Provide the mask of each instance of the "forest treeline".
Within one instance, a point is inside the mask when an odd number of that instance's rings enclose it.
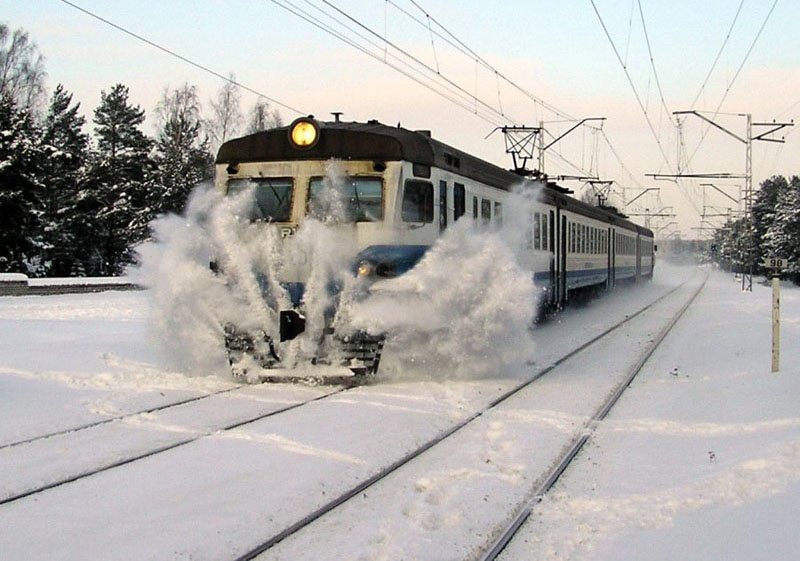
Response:
[[[730,221],[714,233],[710,249],[712,259],[728,270],[740,272],[748,272],[752,263],[754,273],[767,273],[760,264],[767,258],[775,257],[787,259],[789,265],[784,275],[800,285],[800,177],[792,176],[788,179],[782,176],[775,176],[762,182],[756,192],[752,205],[751,219],[744,217]]]
[[[281,125],[281,116],[264,100],[257,101],[245,114],[241,109],[241,95],[233,79],[223,85],[209,104],[209,115],[204,115],[196,87],[188,84],[163,91],[154,112],[157,133],[153,138],[142,131],[146,111],[129,101],[129,88],[118,83],[101,92],[89,124],[71,95],[61,83],[47,97],[44,58],[26,31],[0,24],[0,272],[20,272],[35,277],[58,276],[107,276],[120,274],[133,260],[135,246],[149,238],[149,223],[161,213],[180,212],[194,186],[213,177],[213,153],[227,139]],[[789,277],[800,284],[800,178],[776,176],[761,183],[752,206],[752,219],[732,220],[714,233],[709,257],[729,270],[748,270],[751,262],[757,265],[766,257],[782,257],[790,260]]]
[[[213,155],[219,145],[229,138],[281,125],[281,116],[264,100],[257,101],[245,114],[241,111],[241,93],[231,78],[210,102],[209,116],[204,115],[196,87],[188,84],[164,89],[153,114],[157,132],[154,137],[144,133],[145,110],[131,103],[128,86],[117,83],[99,93],[99,101],[89,123],[71,94],[61,83],[47,96],[44,58],[26,31],[0,24],[0,272],[20,272],[32,277],[67,276],[107,276],[120,274],[135,258],[133,248],[149,237],[149,222],[162,213],[181,211],[193,187],[213,177]]]

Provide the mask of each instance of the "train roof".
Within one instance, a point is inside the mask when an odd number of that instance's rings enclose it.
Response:
[[[320,127],[319,140],[312,148],[299,150],[289,140],[289,126],[259,132],[225,142],[220,148],[216,160],[217,164],[298,160],[325,160],[333,158],[342,159],[343,153],[352,160],[406,161],[447,170],[509,192],[524,182],[538,183],[544,186],[544,201],[579,213],[633,229],[640,233],[653,236],[651,231],[627,220],[623,215],[584,203],[565,194],[566,190],[549,181],[531,180],[452,147],[431,137],[430,131],[413,131],[398,126],[394,128],[374,120],[366,122],[330,122],[316,121]]]

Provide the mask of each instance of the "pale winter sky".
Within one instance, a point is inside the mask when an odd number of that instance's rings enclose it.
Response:
[[[240,83],[275,100],[285,122],[305,113],[327,120],[331,111],[342,111],[346,120],[374,119],[415,129],[431,129],[435,137],[506,167],[512,165],[499,132],[485,138],[501,124],[536,125],[543,121],[548,143],[583,118],[606,117],[593,128],[579,127],[547,151],[544,170],[551,175],[592,176],[615,181],[613,202],[663,236],[700,237],[701,213],[711,225],[736,204],[703,183],[713,183],[736,198],[744,179],[657,181],[644,174],[665,174],[686,173],[745,173],[745,143],[688,115],[679,134],[672,111],[698,110],[744,140],[748,112],[754,123],[790,121],[800,116],[800,43],[796,32],[800,3],[793,0],[570,0],[563,2],[536,0],[446,2],[441,0],[324,0],[302,1],[74,0],[74,4],[222,75],[234,74]],[[28,30],[45,56],[50,90],[60,81],[80,101],[88,121],[102,91],[120,82],[130,86],[132,101],[151,113],[165,86],[197,85],[207,109],[222,80],[93,18],[61,0],[0,0],[0,21]],[[753,142],[753,186],[774,174],[800,174],[800,135],[794,126],[781,132],[786,144]],[[370,52],[371,56],[323,30],[324,25]],[[316,19],[318,27],[287,11],[287,7]],[[644,217],[665,208],[676,217]],[[244,93],[244,108],[255,102],[255,94]],[[580,191],[580,180],[562,183]],[[753,136],[767,129],[755,126]],[[643,189],[654,189],[635,200]],[[415,57],[406,58],[395,46]]]

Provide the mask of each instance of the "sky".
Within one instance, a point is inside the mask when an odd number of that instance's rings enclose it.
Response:
[[[76,5],[216,73],[235,76],[239,83],[272,99],[286,123],[304,113],[328,120],[332,111],[342,111],[344,120],[376,120],[413,129],[432,130],[434,137],[507,168],[512,164],[497,126],[507,125],[543,126],[548,144],[583,118],[604,118],[573,130],[545,152],[544,171],[551,176],[585,176],[613,182],[611,201],[635,219],[652,227],[660,237],[700,238],[738,206],[706,182],[737,199],[744,179],[660,181],[645,174],[673,175],[680,172],[745,174],[746,113],[755,122],[788,122],[800,116],[800,51],[794,26],[800,17],[800,4],[787,0],[667,1],[628,0],[461,2],[401,0],[294,2],[295,6],[331,25],[361,50],[289,12],[285,2],[133,1],[75,0]],[[207,111],[223,80],[92,17],[61,0],[0,0],[0,21],[29,32],[45,56],[50,91],[60,82],[76,97],[89,121],[102,92],[121,82],[130,88],[132,102],[151,113],[165,88],[196,84]],[[772,175],[794,175],[800,156],[800,134],[790,127],[779,133],[786,143],[753,142],[753,187]],[[695,115],[683,116],[679,135],[674,111],[698,110],[737,137],[708,126]],[[561,183],[578,191],[587,187],[584,181],[565,180]],[[244,92],[243,109],[255,103],[256,95]],[[334,14],[350,26],[350,31],[329,19]],[[441,95],[443,83],[456,93]],[[151,119],[145,132],[154,133]],[[765,130],[755,125],[753,136]]]

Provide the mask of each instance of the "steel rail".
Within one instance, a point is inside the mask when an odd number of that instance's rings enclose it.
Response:
[[[502,394],[490,402],[483,408],[466,417],[454,425],[361,482],[331,500],[312,512],[246,552],[236,557],[233,561],[251,561],[280,542],[299,531],[352,498],[364,492],[370,487],[467,426],[511,397],[517,394],[550,372],[558,366],[586,349],[651,308],[684,286],[686,281],[666,292],[636,312],[627,316],[591,339],[565,354],[547,366],[537,371],[530,377]]]
[[[228,424],[220,428],[216,428],[176,442],[137,454],[75,474],[41,486],[11,495],[0,500],[0,506],[7,504],[80,480],[165,452],[189,444],[213,434],[229,431],[303,406],[338,394],[357,386],[345,386],[305,401],[301,401],[275,410]]]
[[[191,397],[144,409],[128,412],[79,425],[3,444],[0,444],[0,451],[10,448],[31,443],[50,438],[97,427],[116,421],[132,418],[137,416],[161,411],[199,401],[227,393],[242,390],[251,386],[253,384],[237,384],[230,387]],[[283,382],[297,384],[317,380],[312,377],[278,377],[266,376],[259,379],[260,384],[271,382]],[[339,377],[335,379],[327,379],[321,382],[332,386],[345,385],[354,385],[350,377]]]
[[[609,397],[586,423],[581,431],[548,474],[546,478],[534,493],[532,498],[521,508],[511,521],[500,533],[479,561],[493,561],[505,548],[532,513],[535,506],[539,504],[560,478],[579,453],[590,439],[598,423],[607,417],[611,410],[653,354],[701,292],[707,282],[707,273],[701,284],[667,324],[652,341],[646,350],[642,353],[637,361],[630,369],[627,375],[616,387]]]
[[[216,391],[145,409],[121,414],[88,423],[44,434],[34,436],[21,440],[0,445],[1,450],[35,442],[41,440],[89,429],[116,421],[134,417],[138,415],[147,414],[160,411],[194,402],[240,389],[248,386],[235,386]]]

